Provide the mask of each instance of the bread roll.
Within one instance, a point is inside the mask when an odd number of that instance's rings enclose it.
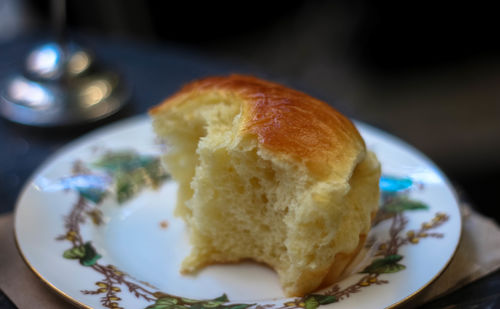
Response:
[[[163,158],[166,169],[179,184],[179,188],[175,213],[183,218],[190,229],[191,253],[183,262],[181,272],[192,273],[209,264],[236,262],[246,259],[251,259],[268,265],[278,273],[284,293],[288,296],[301,296],[337,279],[362,246],[378,204],[380,166],[374,154],[366,151],[365,144],[355,126],[345,117],[324,102],[278,84],[248,76],[233,75],[226,77],[211,77],[190,83],[150,111],[156,134],[167,143],[167,151]]]

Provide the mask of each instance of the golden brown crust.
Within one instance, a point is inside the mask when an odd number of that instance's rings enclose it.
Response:
[[[238,75],[232,75],[227,77],[210,77],[187,84],[178,92],[150,111],[153,118],[163,119],[155,116],[169,115],[164,122],[168,124],[170,119],[182,119],[189,128],[190,121],[201,126],[213,120],[209,116],[222,114],[221,107],[231,106],[231,113],[224,120],[224,130],[231,130],[228,144],[241,149],[254,151],[256,144],[259,156],[266,160],[270,160],[279,167],[284,166],[291,170],[298,166],[300,176],[305,165],[309,170],[308,176],[316,177],[320,185],[327,184],[334,192],[335,198],[345,197],[347,207],[349,202],[366,201],[371,203],[371,198],[351,198],[349,194],[355,192],[353,188],[364,188],[365,182],[361,181],[356,171],[357,167],[377,188],[378,181],[374,180],[375,168],[370,156],[366,151],[364,142],[356,128],[349,120],[327,104],[298,91],[290,89],[278,84],[261,80],[254,77]],[[359,237],[359,242],[341,246],[329,256],[328,260],[311,269],[302,269],[296,280],[288,280],[288,273],[288,268],[279,268],[282,264],[270,266],[283,276],[283,287],[287,294],[300,296],[317,288],[331,283],[339,278],[356,256],[363,246],[369,226],[365,215],[363,221],[354,227],[349,222],[361,216],[350,216],[344,225]],[[221,255],[207,257],[193,252],[184,271],[192,271],[211,263],[236,262]],[[209,125],[206,131],[195,129],[197,139],[210,130]],[[261,259],[257,256],[252,259],[265,263],[272,263]],[[313,195],[312,199],[322,199],[322,194]],[[176,128],[179,122],[172,122]],[[162,123],[156,122],[158,129]],[[332,241],[332,246],[340,244]],[[325,193],[329,197],[334,194]],[[288,164],[281,165],[284,161]]]
[[[192,82],[183,87],[180,91],[149,112],[153,115],[164,109],[169,109],[207,91],[214,91],[219,93],[222,98],[236,96],[241,99],[244,103],[240,133],[256,135],[260,145],[273,152],[304,162],[307,167],[318,174],[327,175],[334,170],[341,180],[352,172],[352,168],[364,157],[365,147],[363,140],[351,121],[327,104],[308,95],[281,85],[249,76],[237,75],[231,75],[227,77],[211,77]]]

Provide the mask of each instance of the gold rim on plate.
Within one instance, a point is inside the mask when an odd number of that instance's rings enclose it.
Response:
[[[25,184],[17,200],[14,212],[14,223],[13,228],[15,244],[23,260],[31,271],[44,283],[58,295],[69,302],[81,308],[88,309],[92,307],[85,304],[66,293],[46,279],[27,258],[21,248],[16,227],[17,227],[17,215],[21,198],[26,192],[33,181],[34,177],[47,167],[50,162],[59,155],[65,152],[76,144],[82,142],[87,138],[83,137],[76,140],[70,143],[55,153],[40,166],[35,171]],[[388,306],[387,308],[395,308],[414,299],[420,293],[436,281],[450,265],[457,252],[458,248],[462,241],[463,233],[463,217],[461,212],[459,199],[457,193],[447,177],[434,164],[430,159],[407,143],[396,138],[397,142],[402,142],[404,146],[409,147],[412,152],[416,152],[416,154],[426,160],[429,164],[434,165],[443,181],[451,191],[454,200],[458,208],[459,216],[458,220],[459,228],[459,237],[452,253],[442,268],[425,284],[409,295],[398,301]],[[108,131],[112,128],[108,127],[89,134],[93,135],[103,133],[103,131]],[[141,119],[139,117],[132,117],[134,118],[125,121],[130,122]],[[386,133],[370,126],[367,126],[371,129],[375,129],[376,132],[381,132]],[[110,126],[116,128],[118,124]]]
[[[38,271],[29,261],[22,251],[19,242],[16,230],[16,225],[14,220],[14,228],[13,228],[15,244],[24,262],[33,273],[45,284],[55,292],[59,296],[73,304],[81,308],[89,309],[93,309],[93,308],[79,301],[61,290],[42,276]],[[463,217],[460,215],[459,223],[460,227],[460,233],[459,240],[456,245],[452,254],[442,269],[434,275],[428,283],[416,290],[416,291],[397,302],[387,307],[389,309],[395,308],[413,299],[425,289],[437,280],[449,266],[455,256],[459,246],[462,241],[463,231]],[[460,204],[457,198],[456,190],[452,189],[457,204],[460,208]],[[14,219],[16,218],[17,212],[17,202],[14,213]],[[448,179],[445,179],[447,183],[449,183]],[[24,188],[22,192],[24,194]]]

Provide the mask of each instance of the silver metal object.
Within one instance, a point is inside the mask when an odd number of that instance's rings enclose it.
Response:
[[[53,42],[38,47],[29,54],[26,61],[25,73],[14,76],[7,80],[0,94],[0,112],[5,118],[18,123],[35,126],[50,126],[73,125],[100,119],[115,113],[124,105],[129,96],[129,91],[118,74],[101,69],[93,62],[93,56],[87,51],[74,44],[65,44],[64,47],[57,43]]]
[[[92,54],[87,50],[74,43],[66,41],[64,36],[65,2],[54,0],[52,4],[55,34],[58,42],[50,42],[36,48],[28,56],[25,63],[24,72],[13,76],[8,79],[0,90],[0,114],[11,121],[27,125],[48,127],[55,126],[75,125],[100,119],[111,115],[118,111],[127,101],[130,93],[120,76],[116,73],[103,69],[97,65]]]

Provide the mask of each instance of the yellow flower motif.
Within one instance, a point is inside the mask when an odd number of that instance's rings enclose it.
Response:
[[[426,222],[422,223],[422,228],[426,229],[430,229],[432,226],[432,225]]]
[[[108,285],[106,283],[102,282],[96,282],[96,285],[103,288],[107,288]]]
[[[71,230],[69,231],[67,232],[69,233],[67,233],[65,238],[70,241],[71,241],[75,240],[77,233],[75,231]]]
[[[438,212],[436,215],[437,218],[444,219],[446,216],[446,214],[444,213]]]

